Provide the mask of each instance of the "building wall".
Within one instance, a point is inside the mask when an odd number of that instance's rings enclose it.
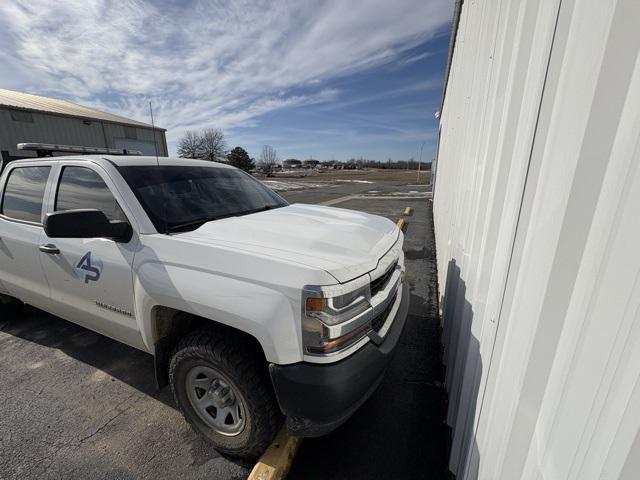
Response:
[[[441,131],[434,195],[434,214],[449,399],[448,422],[452,428],[451,471],[460,479],[589,479],[640,478],[640,221],[640,29],[640,1],[534,0],[464,1],[441,117]]]
[[[18,151],[16,147],[17,143],[32,142],[117,148],[118,140],[140,142],[142,147],[146,144],[148,149],[153,150],[154,132],[151,128],[135,127],[94,120],[90,120],[89,124],[85,124],[86,119],[74,117],[70,117],[34,112],[21,112],[18,120],[12,118],[12,112],[17,112],[0,106],[0,150],[7,150],[10,154],[15,156],[22,155],[27,156],[33,154]],[[167,147],[164,130],[156,130],[155,134],[157,139],[159,156],[167,156]],[[144,153],[153,154],[152,150]]]

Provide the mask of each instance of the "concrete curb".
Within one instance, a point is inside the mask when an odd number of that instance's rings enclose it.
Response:
[[[301,441],[299,438],[289,436],[284,426],[277,435],[274,440],[256,464],[249,475],[248,480],[281,480],[285,479],[291,466],[297,450]]]

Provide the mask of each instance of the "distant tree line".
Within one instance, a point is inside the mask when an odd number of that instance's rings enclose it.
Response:
[[[369,160],[361,158],[358,159],[352,158],[344,162],[326,161],[320,163],[323,165],[331,165],[335,163],[341,164],[348,168],[358,168],[360,169],[365,168],[388,169],[402,169],[417,170],[419,162],[411,158],[408,160],[392,160],[390,157],[387,161]],[[421,169],[429,170],[431,164],[426,162],[422,162]]]
[[[207,160],[227,163],[248,172],[256,169],[270,177],[279,166],[279,159],[276,149],[270,145],[264,145],[258,161],[250,157],[246,150],[238,146],[227,152],[224,134],[220,129],[205,129],[199,132],[193,131],[185,131],[178,143],[177,153],[179,157]],[[327,168],[362,169],[366,168],[387,169],[401,169],[418,170],[418,162],[411,158],[407,160],[392,160],[390,157],[387,161],[369,160],[362,158],[352,158],[346,161],[328,160],[323,161],[308,159],[303,161],[295,159],[287,159],[282,162],[282,166],[286,168],[313,168],[320,166]],[[431,163],[423,162],[421,168],[426,170],[430,169]]]
[[[417,170],[419,162],[411,158],[408,160],[396,160],[388,159],[387,161],[369,160],[363,158],[357,159],[353,158],[345,161],[339,160],[329,160],[321,161],[310,159],[302,161],[297,159],[290,158],[282,162],[284,168],[314,168],[319,165],[326,168],[362,169],[366,168],[385,169],[402,169]],[[422,162],[421,169],[430,170],[430,163]]]
[[[192,131],[185,131],[182,137],[179,139],[177,151],[179,157],[227,163],[248,172],[255,169],[255,161],[248,155],[247,151],[238,146],[227,152],[226,149],[227,146],[223,131],[216,129],[205,129],[200,132]]]

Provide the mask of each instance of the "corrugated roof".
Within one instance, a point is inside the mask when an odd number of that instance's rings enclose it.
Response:
[[[77,117],[147,128],[153,128],[148,124],[80,105],[67,101],[3,89],[0,89],[0,106],[3,106],[41,112]],[[159,130],[166,130],[159,127],[155,127]]]

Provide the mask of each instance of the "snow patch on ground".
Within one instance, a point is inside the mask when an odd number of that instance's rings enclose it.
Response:
[[[372,184],[376,182],[365,180],[357,180],[347,179],[349,180],[342,179],[338,179],[340,180],[336,180],[336,182],[349,183],[369,184]]]
[[[271,189],[275,191],[287,191],[308,189],[328,187],[328,184],[317,183],[313,183],[303,182],[299,183],[287,181],[267,180],[263,180],[262,182]]]
[[[407,191],[385,192],[385,193],[378,191],[367,191],[367,195],[371,194],[372,198],[379,194],[382,196],[392,196],[403,197],[407,196],[414,197],[424,197],[428,198],[431,194],[431,192],[423,192],[413,190]]]

